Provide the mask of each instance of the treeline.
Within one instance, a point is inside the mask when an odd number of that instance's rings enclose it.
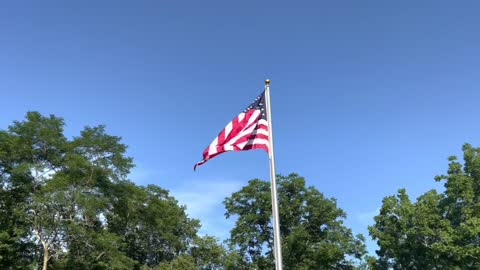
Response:
[[[68,139],[63,132],[64,122],[62,118],[29,112],[23,121],[15,121],[6,129],[0,131],[0,269],[153,269],[157,270],[232,269],[273,269],[270,182],[254,179],[241,189],[225,199],[226,218],[235,217],[236,221],[229,238],[222,244],[213,236],[199,236],[200,220],[189,218],[184,207],[166,190],[154,185],[139,186],[126,179],[134,161],[125,155],[126,147],[118,137],[107,134],[104,126],[86,127],[78,136]],[[404,189],[400,190],[397,196],[386,197],[373,226],[369,227],[370,234],[379,246],[376,257],[366,254],[364,237],[353,233],[343,224],[347,214],[336,205],[335,199],[326,197],[314,187],[307,186],[305,179],[296,174],[278,177],[279,204],[284,265],[284,269],[478,269],[480,260],[480,150],[465,144],[463,165],[452,156],[447,175],[437,177],[437,181],[445,181],[445,191],[441,193],[431,190],[412,203]]]
[[[210,252],[217,252],[216,242],[210,237],[201,238],[197,236],[199,221],[188,217],[185,211],[167,191],[154,185],[140,187],[125,179],[133,165],[131,158],[125,156],[126,146],[120,143],[120,138],[106,134],[103,126],[85,128],[78,137],[68,140],[63,133],[64,120],[53,116],[45,117],[37,113],[28,113],[25,121],[15,122],[6,130],[0,132],[0,269],[151,269],[168,269],[173,263],[188,265],[196,263],[200,266],[210,263],[201,261]],[[204,254],[198,254],[197,250],[207,248]]]

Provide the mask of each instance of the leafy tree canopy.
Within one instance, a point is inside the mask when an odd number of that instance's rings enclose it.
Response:
[[[466,143],[463,147],[463,163],[459,162],[455,156],[450,157],[447,174],[435,177],[436,181],[444,182],[445,190],[440,193],[434,190],[429,191],[422,195],[413,203],[409,197],[405,189],[400,189],[397,195],[384,198],[382,207],[379,214],[375,218],[375,224],[369,228],[371,236],[376,240],[380,248],[377,252],[378,259],[374,264],[374,268],[381,269],[480,269],[480,148],[475,148]]]
[[[143,187],[133,184],[126,178],[133,165],[132,158],[125,156],[127,147],[121,143],[121,138],[107,134],[104,126],[87,127],[76,137],[70,139],[64,136],[64,119],[54,116],[44,116],[37,112],[28,112],[24,121],[16,121],[6,130],[0,131],[0,269],[138,269],[142,267],[153,268],[172,263],[185,263],[182,256],[187,256],[199,227],[199,221],[188,217],[183,207],[165,190],[154,185]],[[197,254],[195,258],[202,258],[202,264],[209,264],[208,257]],[[203,248],[206,254],[213,245]]]
[[[296,174],[291,174],[287,176],[278,175],[279,212],[283,259],[285,269],[354,269],[354,259],[360,259],[365,253],[364,237],[360,235],[354,236],[349,228],[342,223],[346,217],[345,211],[338,208],[334,199],[327,198],[313,186],[307,187],[304,178]],[[234,216],[238,218],[231,232],[231,244],[241,255],[237,263],[244,269],[273,269],[273,230],[271,222],[271,195],[269,182],[257,179],[253,179],[243,188],[224,200],[227,218]]]

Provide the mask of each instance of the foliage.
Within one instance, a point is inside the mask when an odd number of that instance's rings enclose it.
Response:
[[[349,269],[355,267],[352,258],[360,259],[365,253],[364,239],[361,235],[353,236],[351,230],[343,226],[343,220],[346,216],[343,210],[337,208],[335,199],[328,199],[321,193],[313,187],[306,187],[304,179],[296,174],[291,174],[287,176],[277,175],[278,186],[280,226],[284,267],[288,269]],[[227,218],[234,216],[238,217],[235,226],[231,232],[231,243],[241,255],[240,261],[245,265],[249,265],[255,269],[273,269],[273,237],[271,219],[271,197],[269,182],[253,179],[239,191],[234,193],[224,201]]]
[[[77,138],[67,139],[63,133],[64,120],[52,115],[47,117],[35,112],[28,112],[25,121],[16,121],[6,130],[0,131],[0,269],[138,269],[142,266],[155,267],[165,263],[179,263],[190,247],[199,227],[199,221],[187,217],[185,210],[167,191],[153,185],[141,188],[125,179],[133,165],[132,159],[125,156],[126,146],[120,142],[120,138],[106,133],[104,126],[86,127]]]
[[[121,143],[121,138],[107,134],[105,126],[85,127],[78,136],[71,138],[64,136],[64,119],[52,115],[44,116],[36,112],[28,112],[24,121],[16,121],[6,130],[0,130],[0,269],[93,269],[98,270],[121,269],[153,270],[157,269],[246,270],[273,268],[273,240],[271,218],[271,192],[269,182],[253,179],[243,188],[224,200],[227,218],[236,217],[236,222],[226,248],[213,236],[198,236],[200,221],[188,217],[184,207],[166,190],[155,185],[139,186],[127,179],[130,169],[134,166],[132,158],[126,156],[127,146]],[[364,238],[360,235],[355,236],[344,224],[345,212],[337,207],[335,199],[327,198],[313,187],[307,187],[304,179],[296,174],[278,177],[278,190],[284,265],[285,269],[360,269],[388,267],[449,268],[471,269],[478,266],[479,216],[478,197],[480,170],[478,150],[467,145],[464,150],[466,163],[463,169],[455,160],[451,160],[449,175],[437,178],[446,181],[447,192],[441,194],[431,191],[412,204],[403,190],[398,196],[385,199],[381,214],[371,232],[381,243],[380,259],[376,260],[370,257],[366,262],[357,263],[365,254]],[[414,258],[410,250],[415,250]]]
[[[208,270],[223,269],[225,262],[227,259],[227,250],[223,246],[219,244],[217,239],[212,236],[207,235],[202,237],[198,237],[194,239],[192,247],[190,249],[190,254],[194,259],[197,269]]]
[[[157,270],[175,270],[179,269],[186,270],[195,270],[197,269],[195,265],[193,257],[192,257],[188,255],[182,255],[175,257],[172,261],[166,262],[162,262],[159,266],[154,269]]]
[[[418,198],[415,202],[411,202],[405,190],[401,188],[396,196],[390,196],[385,198],[379,214],[375,218],[375,224],[369,228],[371,236],[376,240],[380,248],[377,252],[378,258],[374,265],[376,269],[480,269],[480,148],[474,148],[467,143],[463,147],[463,165],[454,157],[449,158],[450,164],[446,175],[437,176],[435,181],[444,181],[445,189],[441,194],[434,190],[429,191]]]
[[[110,231],[122,236],[122,240],[125,245],[121,248],[129,257],[134,259],[141,265],[145,265],[153,267],[164,261],[171,261],[177,256],[185,252],[195,236],[199,226],[199,221],[188,218],[183,207],[178,206],[178,202],[173,197],[169,196],[168,191],[153,185],[145,187],[138,187],[131,183],[125,182],[116,187],[113,191],[115,195],[112,210],[107,216],[109,222],[108,226]]]

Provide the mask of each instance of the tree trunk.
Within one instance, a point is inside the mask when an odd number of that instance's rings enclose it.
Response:
[[[35,229],[34,228],[34,233],[42,245],[43,249],[43,265],[42,270],[47,270],[49,257],[49,248],[50,242],[48,242],[44,241],[40,235],[39,230]]]
[[[44,244],[43,247],[43,266],[42,270],[47,270],[48,263],[49,257],[48,245]]]

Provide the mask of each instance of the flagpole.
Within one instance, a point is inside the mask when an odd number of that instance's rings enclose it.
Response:
[[[282,270],[282,257],[281,246],[280,231],[279,220],[278,207],[277,190],[275,168],[274,152],[273,143],[273,137],[272,118],[270,102],[270,81],[268,78],[265,82],[265,95],[266,101],[267,117],[269,132],[269,152],[270,168],[271,190],[272,203],[273,223],[274,247],[275,269],[278,270]]]

